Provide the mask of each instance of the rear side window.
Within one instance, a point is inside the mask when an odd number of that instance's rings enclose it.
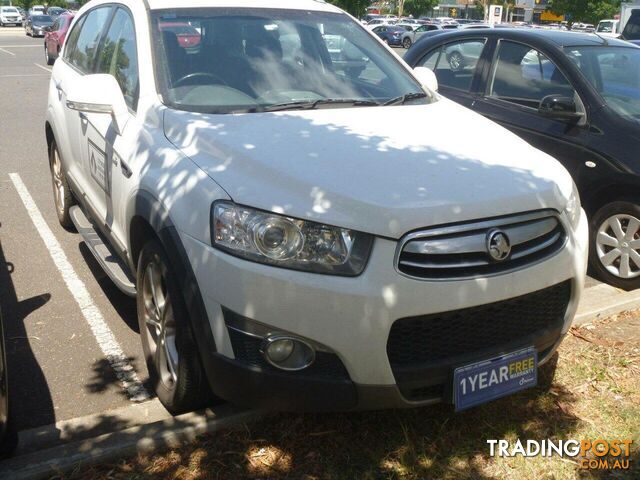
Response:
[[[525,45],[501,40],[489,90],[489,96],[537,109],[542,99],[549,95],[559,95],[573,98],[576,93],[569,82],[557,66],[542,53]]]
[[[103,31],[112,9],[111,7],[101,7],[90,11],[87,15],[82,24],[75,27],[69,39],[70,43],[67,47],[66,57],[69,63],[84,73],[91,73],[96,59],[96,54]]]
[[[127,104],[132,110],[136,110],[139,84],[138,63],[135,32],[133,20],[129,13],[120,7],[114,16],[101,48],[96,69],[96,73],[110,74],[114,76],[121,88]]]
[[[435,72],[439,85],[464,91],[470,91],[473,79],[476,73],[479,60],[484,49],[485,43],[484,39],[468,40],[446,44],[431,52],[424,57],[417,66],[421,66],[429,68]]]

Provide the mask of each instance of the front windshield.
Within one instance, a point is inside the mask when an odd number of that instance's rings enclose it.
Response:
[[[598,46],[596,47],[569,47],[565,49],[568,55],[578,66],[589,81],[602,96],[609,107],[624,117],[640,120],[640,49],[632,47],[610,46]]]
[[[157,68],[163,101],[175,108],[192,111],[215,113],[254,112],[335,106],[373,106],[385,103],[417,103],[430,101],[417,82],[386,49],[359,25],[343,14],[284,9],[205,8],[164,10],[153,13]],[[187,40],[174,29],[176,25],[185,27],[200,38]]]
[[[0,9],[1,12],[6,14],[7,13],[12,13],[17,14],[19,13],[17,9],[13,7],[4,7]]]
[[[46,15],[41,15],[37,16],[33,16],[32,19],[32,23],[41,24],[50,24],[54,21],[53,20],[50,16]]]

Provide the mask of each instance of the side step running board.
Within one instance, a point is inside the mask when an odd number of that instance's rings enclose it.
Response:
[[[132,297],[136,297],[136,289],[133,277],[128,267],[96,230],[89,220],[78,206],[75,206],[70,209],[70,216],[78,232],[82,237],[85,243],[95,258],[108,276],[122,292]]]

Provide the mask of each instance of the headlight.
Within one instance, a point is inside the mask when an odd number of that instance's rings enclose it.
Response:
[[[573,229],[576,229],[579,223],[581,214],[581,205],[579,193],[575,183],[573,183],[572,188],[572,192],[570,197],[565,208],[565,212],[571,224]]]
[[[229,253],[253,261],[298,270],[347,276],[357,276],[363,271],[370,252],[373,240],[373,236],[350,230],[292,218],[268,212],[253,209],[237,205],[231,202],[224,201],[215,203],[212,209],[212,245]]]

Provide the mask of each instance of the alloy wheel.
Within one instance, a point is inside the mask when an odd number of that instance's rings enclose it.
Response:
[[[58,152],[56,148],[54,148],[52,154],[52,176],[55,206],[60,214],[64,214],[65,210],[65,188],[63,180],[62,166]]]
[[[455,71],[459,70],[462,66],[462,57],[460,53],[456,52],[455,52],[450,56],[449,61],[450,67]]]
[[[623,279],[631,279],[640,276],[640,220],[634,216],[626,214],[617,214],[606,219],[598,229],[596,236],[596,253],[601,264],[610,274]]]
[[[179,359],[176,343],[176,324],[171,301],[159,263],[155,259],[147,265],[144,275],[142,292],[144,305],[144,316],[146,331],[142,333],[148,336],[150,352],[161,382],[170,390],[177,382],[178,365]]]

